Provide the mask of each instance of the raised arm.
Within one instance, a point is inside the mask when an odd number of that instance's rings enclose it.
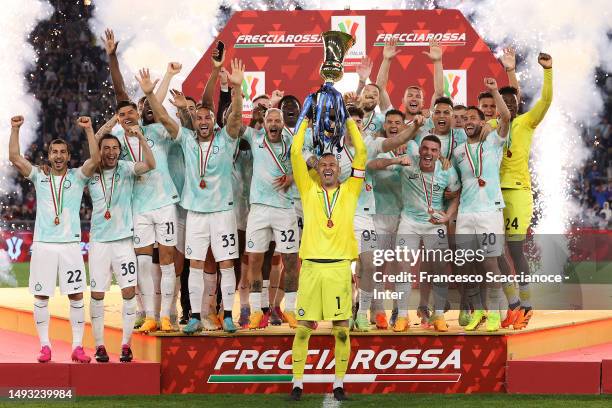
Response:
[[[167,68],[167,70],[160,84],[155,92],[155,96],[162,104],[167,95],[172,78],[180,72],[182,68],[181,64],[177,62],[169,62]]]
[[[193,124],[195,120],[194,113],[190,112],[188,108],[188,101],[185,96],[181,91],[175,89],[171,89],[170,93],[172,97],[168,101],[178,109],[178,115],[182,126],[191,130],[194,130],[195,128]]]
[[[231,66],[232,72],[228,79],[230,83],[233,87],[231,111],[227,119],[226,130],[229,136],[233,138],[237,138],[240,136],[242,125],[242,93],[240,87],[244,78],[244,74],[245,66],[241,60],[237,59],[232,59]]]
[[[270,97],[270,104],[272,108],[279,108],[280,101],[281,101],[284,96],[284,91],[278,89],[274,89]]]
[[[305,117],[293,139],[290,151],[290,156],[294,181],[300,193],[308,190],[313,182],[309,175],[307,166],[303,156],[302,155],[302,150],[304,145],[306,129],[309,127],[309,120]]]
[[[439,41],[431,40],[429,43],[429,52],[424,51],[423,54],[427,55],[432,62],[434,67],[433,71],[434,91],[430,105],[430,109],[434,104],[436,99],[440,97],[444,96],[444,83],[443,70],[442,57],[443,53],[442,48]]]
[[[515,71],[516,63],[515,50],[511,47],[507,47],[503,49],[503,54],[500,60],[506,71],[508,79],[509,85],[517,90],[517,96],[519,105],[521,101],[521,96],[519,83]]]
[[[152,170],[156,167],[156,162],[151,148],[148,144],[146,139],[143,134],[139,126],[133,126],[129,129],[128,134],[136,136],[142,149],[142,156],[143,160],[135,163],[134,167],[134,171],[136,175],[140,175]]]
[[[413,121],[408,125],[401,131],[394,137],[390,137],[385,139],[382,145],[383,152],[387,152],[393,150],[401,145],[407,144],[409,140],[413,140],[416,136],[419,129],[423,126],[425,118],[421,115],[416,115]]]
[[[105,29],[105,37],[100,37],[104,45],[109,61],[109,65],[112,83],[115,93],[115,98],[117,102],[130,99],[127,93],[119,65],[118,59],[116,53],[118,42],[115,42],[114,34],[111,29]]]
[[[11,132],[9,142],[9,160],[15,167],[22,176],[26,177],[30,175],[32,171],[32,164],[21,155],[19,143],[19,131],[21,126],[24,122],[24,116],[15,116],[11,118]]]
[[[371,160],[367,163],[367,169],[374,170],[384,170],[391,166],[395,165],[408,166],[411,164],[410,158],[407,156],[399,156],[392,158],[379,158]]]
[[[383,51],[383,59],[380,66],[376,80],[376,83],[379,87],[381,91],[379,104],[381,112],[385,112],[391,105],[390,97],[386,89],[388,81],[390,67],[393,59],[400,51],[397,48],[397,40],[392,39],[392,40],[386,42]]]
[[[360,170],[365,170],[366,163],[367,159],[367,149],[360,131],[353,119],[349,118],[346,122],[347,131],[351,138],[353,145],[355,149],[355,154],[352,168]]]
[[[191,130],[195,130],[194,122],[194,118],[192,114],[187,107],[186,105],[184,108],[179,108],[178,110],[178,114],[181,125],[182,126]],[[173,97],[175,94],[172,92],[179,92],[175,90],[170,91]]]
[[[360,95],[368,80],[370,76],[373,65],[373,61],[369,57],[365,56],[361,58],[359,63],[356,67],[356,72],[358,73],[359,81],[358,86],[355,92],[358,95]]]
[[[219,62],[215,58],[218,54],[218,50],[215,48],[213,51],[211,61],[212,59],[212,68],[211,73],[206,83],[202,96],[201,102],[202,106],[207,107],[214,111],[215,110],[214,99],[214,91],[215,87],[221,68],[223,67],[225,55],[225,48]]]
[[[499,122],[498,126],[497,131],[500,137],[505,138],[507,135],[510,121],[511,117],[510,112],[501,95],[498,90],[497,83],[494,78],[484,78],[485,85],[493,97],[495,102],[497,111],[499,115]]]
[[[104,124],[99,128],[95,135],[95,139],[97,143],[101,137],[105,134],[109,134],[117,123],[118,121],[117,115],[115,114]]]
[[[150,74],[148,69],[141,69],[135,79],[139,82],[141,88],[146,96],[154,115],[165,128],[173,139],[177,138],[180,127],[169,115],[167,111],[153,93],[155,86],[159,81],[157,78],[154,82],[151,81]]]
[[[226,109],[230,106],[231,102],[231,89],[229,86],[229,73],[226,69],[222,67],[219,74],[219,78],[220,88],[219,97],[216,115],[216,121],[218,126],[223,127],[223,115]]]
[[[100,156],[98,144],[93,131],[92,123],[90,118],[85,116],[77,118],[77,124],[84,132],[87,138],[90,156],[90,158],[85,161],[81,168],[81,170],[86,177],[92,177],[96,169],[100,163]]]
[[[552,76],[552,59],[550,55],[544,53],[540,53],[538,59],[539,64],[543,67],[544,73],[544,80],[540,98],[533,107],[524,115],[530,126],[536,128],[543,119],[552,102],[553,93]]]

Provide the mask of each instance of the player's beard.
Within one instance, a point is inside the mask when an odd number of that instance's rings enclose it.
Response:
[[[338,182],[338,177],[336,173],[332,172],[330,176],[325,176],[326,171],[324,171],[319,174],[322,186],[328,189],[337,187],[339,183]]]
[[[270,141],[275,143],[280,141],[282,134],[282,128],[281,128],[274,126],[269,128],[267,132],[270,139]]]
[[[375,101],[366,101],[368,102],[363,102],[361,107],[365,113],[369,113],[375,110],[376,107],[378,103]]]
[[[482,126],[480,125],[474,125],[473,133],[471,135],[470,133],[467,129],[467,127],[465,130],[468,137],[468,138],[473,139],[478,138],[479,134],[480,135],[482,128]]]
[[[328,189],[332,189],[337,187],[339,183],[338,182],[337,178],[332,179],[334,180],[325,181],[327,180],[323,179],[322,183],[324,188]]]
[[[212,129],[209,125],[208,129],[204,130],[203,130],[199,128],[197,130],[198,140],[201,141],[205,142],[209,140],[212,134]]]
[[[422,107],[422,103],[420,104],[417,102],[413,101],[409,101],[405,106],[405,113],[409,115],[417,115],[421,113]],[[412,104],[413,106],[410,105]]]
[[[103,170],[109,170],[113,169],[117,166],[118,158],[111,159],[109,158],[103,158],[102,162],[102,166]]]
[[[430,160],[425,160],[424,158],[420,160],[421,164],[421,170],[424,171],[429,172],[435,169],[435,161],[438,159],[434,159],[432,155]]]
[[[65,163],[60,167],[55,166],[57,165],[53,165],[52,168],[53,171],[58,174],[62,174],[67,168],[67,164]]]
[[[68,162],[68,160],[64,160],[60,165],[60,163],[56,163],[54,159],[53,161],[50,161],[50,169],[54,172],[58,173],[59,174],[63,173],[67,168]]]

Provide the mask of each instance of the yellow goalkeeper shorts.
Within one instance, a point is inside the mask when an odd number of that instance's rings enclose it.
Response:
[[[314,321],[328,320],[333,321],[348,320],[352,315],[352,280],[351,264],[349,260],[330,263],[321,263],[304,260],[301,267],[297,297],[297,320]]]
[[[505,203],[504,214],[505,231],[508,241],[519,241],[524,240],[529,226],[530,226],[533,212],[533,198],[531,190],[519,189],[502,189],[503,198]]]

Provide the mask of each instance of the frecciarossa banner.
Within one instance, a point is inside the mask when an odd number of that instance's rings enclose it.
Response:
[[[244,100],[244,110],[247,115],[251,111],[253,97],[279,89],[302,100],[323,83],[318,71],[323,60],[323,45],[320,34],[331,29],[350,33],[357,40],[345,58],[345,80],[355,82],[351,89],[355,90],[358,82],[354,67],[364,55],[370,57],[375,62],[370,78],[374,82],[382,59],[384,41],[396,38],[400,51],[391,68],[387,87],[394,105],[399,108],[407,85],[419,85],[425,90],[425,107],[429,106],[433,88],[433,64],[423,52],[427,50],[430,39],[439,40],[443,46],[444,81],[445,93],[460,104],[476,104],[477,94],[484,89],[483,77],[495,77],[500,86],[507,85],[507,77],[503,67],[459,10],[366,10],[302,11],[242,11],[234,14],[216,39],[225,42],[227,67],[231,58],[241,58],[246,64],[245,80],[242,85]],[[211,54],[216,45],[215,40],[183,83],[183,91],[192,97],[200,98],[211,69]]]
[[[346,391],[361,393],[391,393],[402,392],[463,393],[502,392],[505,372],[506,354],[506,344],[503,336],[428,336],[406,335],[367,336],[351,335],[352,351],[345,380]],[[193,337],[166,337],[161,341],[162,393],[264,393],[289,392],[291,388],[291,350],[293,335],[255,336],[225,337],[197,336]],[[332,335],[314,335],[310,338],[309,353],[304,375],[305,391],[316,393],[330,392],[334,377],[334,341]]]

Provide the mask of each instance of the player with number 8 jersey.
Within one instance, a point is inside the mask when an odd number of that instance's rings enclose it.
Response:
[[[143,147],[142,154],[143,161],[135,162],[120,160],[121,146],[119,139],[111,134],[103,134],[97,139],[102,158],[100,167],[88,183],[93,208],[90,235],[89,264],[91,297],[90,304],[90,316],[96,348],[95,358],[99,362],[108,362],[109,358],[104,343],[104,302],[105,292],[109,290],[113,274],[121,290],[123,301],[122,318],[123,330],[120,362],[130,362],[132,358],[130,342],[136,316],[135,288],[137,284],[137,262],[133,244],[132,192],[136,177],[141,175],[155,168],[155,159],[141,132],[136,133]]]

